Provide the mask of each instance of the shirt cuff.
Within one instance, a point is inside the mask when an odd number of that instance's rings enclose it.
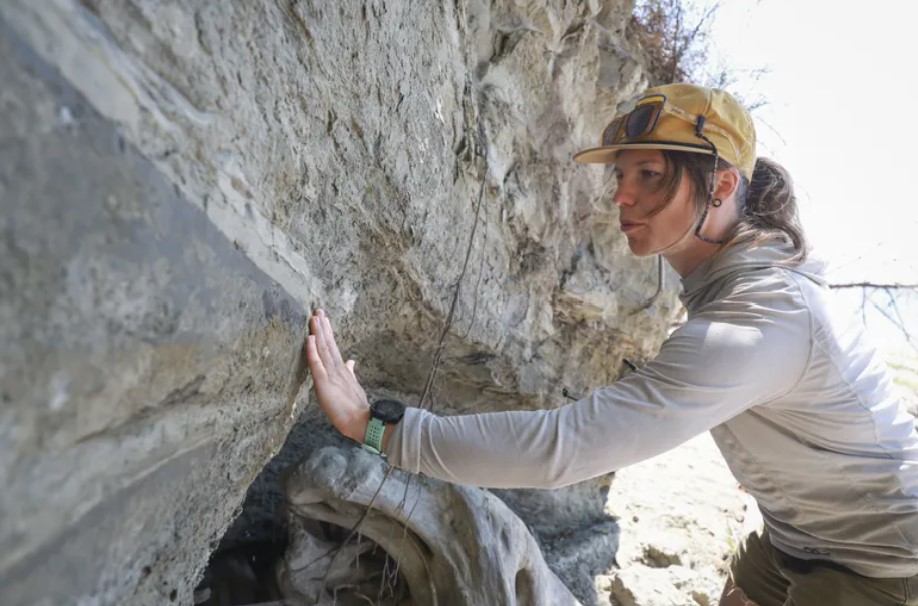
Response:
[[[418,473],[420,469],[420,438],[423,425],[435,415],[425,410],[415,407],[407,407],[401,421],[394,426],[386,447],[385,453],[390,464],[413,473]]]

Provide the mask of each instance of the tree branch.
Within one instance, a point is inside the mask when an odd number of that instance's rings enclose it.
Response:
[[[828,284],[829,288],[835,289],[852,288],[866,288],[889,289],[918,289],[918,283],[911,284],[905,283],[892,283],[886,284],[882,283],[862,282],[855,283]]]
[[[885,310],[879,306],[876,302],[871,299],[869,301],[874,308],[905,335],[906,343],[918,352],[918,348],[912,340],[910,335],[903,324],[900,323]]]

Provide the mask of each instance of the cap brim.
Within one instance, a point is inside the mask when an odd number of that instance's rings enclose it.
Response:
[[[621,150],[630,149],[654,149],[680,151],[713,155],[711,150],[687,144],[669,143],[644,142],[642,143],[634,143],[622,144],[588,149],[578,152],[573,156],[573,160],[580,163],[612,163],[617,152]]]

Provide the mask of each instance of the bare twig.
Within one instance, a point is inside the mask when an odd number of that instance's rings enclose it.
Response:
[[[692,40],[704,35],[702,28],[706,25],[708,21],[720,7],[719,3],[716,2],[710,6],[700,18],[698,22],[686,39],[683,44],[683,50],[687,51]],[[682,17],[682,11],[680,10],[679,16]]]
[[[904,326],[894,318],[890,314],[874,301],[870,298],[870,302],[877,311],[881,313],[884,317],[902,331],[905,336],[907,343],[918,353],[918,347],[911,339],[910,335]]]
[[[906,324],[900,312],[896,298],[893,295],[891,289],[885,289],[889,302],[898,321],[898,326],[902,331],[905,336],[907,342],[914,348],[915,346],[912,340],[911,335],[907,329]]]
[[[650,73],[660,82],[699,81],[707,55],[710,24],[714,15],[721,6],[716,2],[698,9],[697,4],[688,0],[641,0],[635,4],[631,22],[642,41],[646,54]],[[692,18],[694,25],[687,23]]]
[[[912,339],[910,332],[909,332],[898,308],[897,302],[890,289],[884,289],[886,293],[895,316],[894,318],[884,310],[875,302],[872,299],[871,302],[877,310],[893,324],[904,336],[907,344],[918,353],[918,347]]]
[[[675,30],[673,37],[672,61],[669,78],[671,82],[675,82],[680,78],[677,78],[680,65],[682,61],[683,55],[687,50],[689,45],[689,41],[685,41],[681,48],[679,43],[682,39],[680,35],[683,23],[683,9],[680,3],[677,2],[675,8]]]
[[[850,283],[828,284],[829,288],[835,289],[856,288],[896,289],[909,289],[914,290],[918,289],[918,283],[883,283],[861,282],[857,282],[855,283]]]

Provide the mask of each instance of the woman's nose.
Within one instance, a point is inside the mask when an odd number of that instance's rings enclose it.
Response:
[[[636,202],[636,193],[633,187],[631,187],[624,179],[619,181],[615,192],[612,198],[613,203],[618,207],[627,206],[633,206]]]

